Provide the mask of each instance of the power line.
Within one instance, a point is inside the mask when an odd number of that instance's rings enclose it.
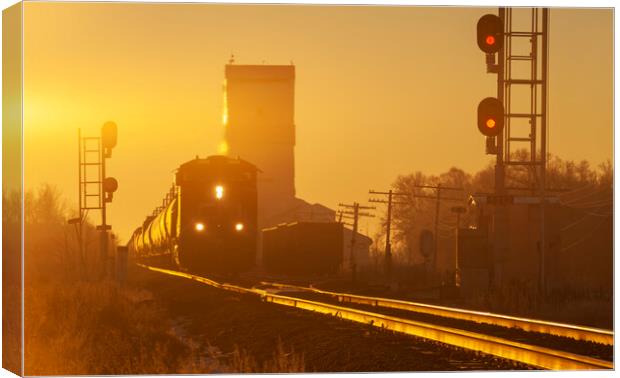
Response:
[[[583,237],[565,247],[562,248],[561,251],[564,252],[584,242],[594,236],[594,235],[599,229],[607,220],[608,219],[602,219],[591,232],[590,232]]]
[[[460,187],[445,186],[440,183],[436,185],[412,185],[411,188],[426,189],[432,189],[436,191],[436,196],[420,195],[412,193],[404,193],[391,190],[386,192],[371,190],[370,189],[369,194],[386,195],[388,196],[388,201],[370,198],[368,202],[384,203],[388,203],[388,219],[386,227],[386,265],[389,269],[391,265],[391,246],[389,239],[391,218],[392,204],[407,204],[407,202],[394,202],[392,199],[393,196],[405,196],[410,198],[433,199],[436,201],[435,216],[435,234],[438,234],[438,228],[440,204],[441,200],[463,202],[466,200],[462,199],[441,196],[441,190],[456,191],[463,191],[464,189]],[[435,254],[436,255],[438,247],[437,237],[434,241]],[[435,255],[434,264],[435,269],[436,267],[436,257]]]

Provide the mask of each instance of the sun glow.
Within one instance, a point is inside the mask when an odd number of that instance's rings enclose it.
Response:
[[[218,150],[220,154],[225,155],[227,154],[229,149],[228,144],[226,141],[221,141],[219,145]]]
[[[227,99],[226,82],[224,82],[223,89],[223,99],[222,124],[225,126],[229,125],[228,124],[228,112]]]

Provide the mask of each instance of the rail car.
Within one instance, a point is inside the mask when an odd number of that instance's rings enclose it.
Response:
[[[257,168],[247,161],[221,156],[211,156],[203,159],[197,158],[181,165],[176,172],[174,185],[165,198],[162,206],[157,208],[132,235],[127,246],[129,251],[137,260],[157,264],[170,264],[184,270],[208,273],[234,273],[250,270],[255,264],[257,241]]]
[[[267,272],[282,275],[299,275],[304,276],[336,274],[343,262],[343,223],[329,222],[293,222],[262,230],[263,239],[263,265]]]

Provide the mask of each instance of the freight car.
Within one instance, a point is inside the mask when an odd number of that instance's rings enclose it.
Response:
[[[292,275],[320,275],[337,273],[343,261],[343,227],[342,223],[328,222],[294,222],[263,230],[263,263],[267,272],[275,274]]]
[[[233,273],[249,270],[255,263],[257,240],[257,202],[256,167],[247,161],[222,156],[211,156],[205,159],[197,158],[181,165],[176,172],[174,185],[164,200],[163,205],[154,211],[133,234],[127,245],[130,254],[138,260],[158,264],[171,264],[181,269],[202,273]]]

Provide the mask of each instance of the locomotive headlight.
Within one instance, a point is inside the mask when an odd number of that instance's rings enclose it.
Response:
[[[224,187],[220,185],[217,185],[215,188],[215,195],[217,199],[219,199],[223,198],[224,191]]]
[[[244,227],[243,223],[239,222],[235,224],[235,230],[239,232],[243,230],[244,228]]]
[[[196,223],[195,223],[194,227],[197,232],[201,232],[205,230],[205,227],[204,223],[198,222]]]

